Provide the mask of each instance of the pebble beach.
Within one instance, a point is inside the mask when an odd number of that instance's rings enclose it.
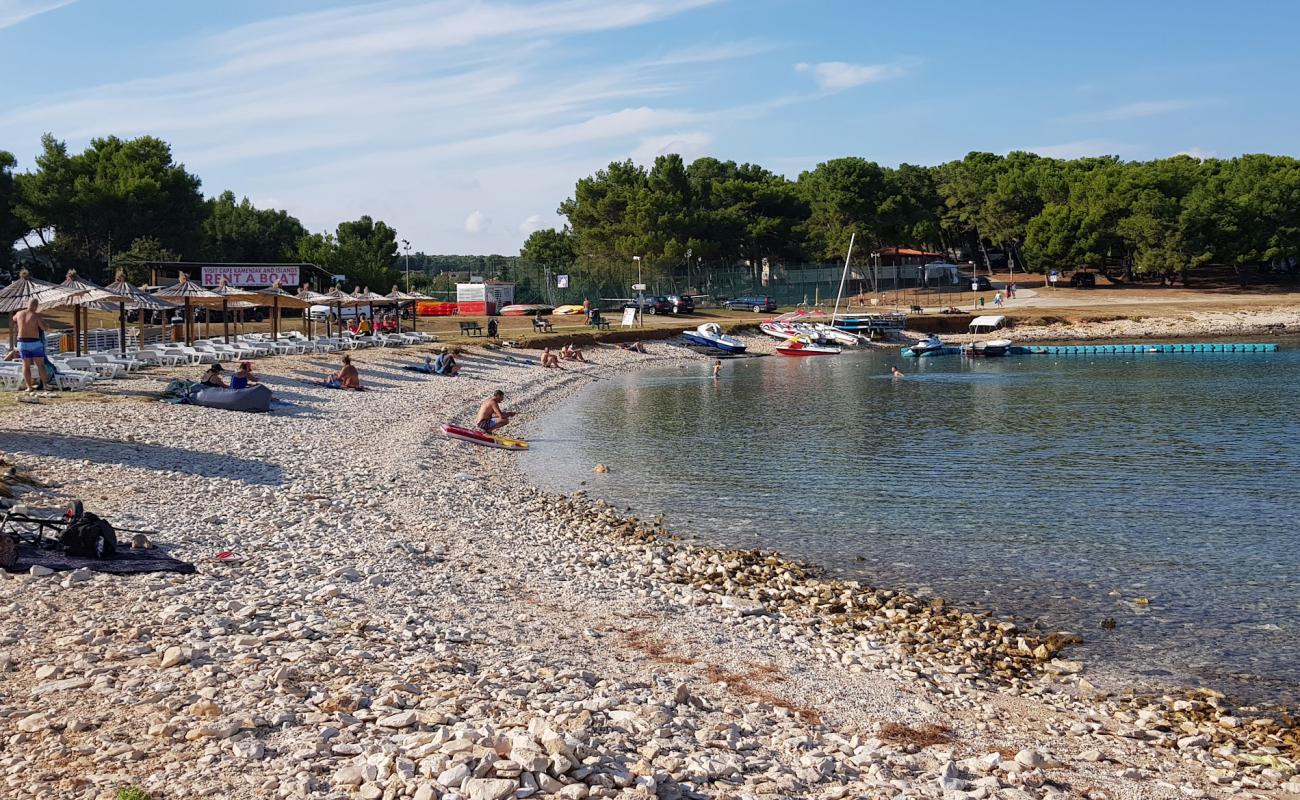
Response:
[[[1300,737],[1290,717],[1202,690],[1143,696],[1116,694],[1069,653],[1076,635],[1003,620],[863,582],[831,580],[776,553],[722,550],[677,538],[656,519],[636,519],[586,495],[552,496],[527,484],[515,460],[547,458],[544,440],[520,455],[443,438],[438,422],[470,423],[478,402],[499,387],[518,416],[505,433],[528,438],[531,424],[591,381],[643,367],[665,368],[704,358],[669,343],[648,343],[644,356],[603,345],[586,350],[591,363],[549,370],[506,361],[496,352],[467,347],[463,377],[452,380],[407,372],[431,347],[355,353],[368,393],[334,391],[308,384],[337,366],[337,357],[304,355],[259,360],[254,368],[289,406],[264,416],[158,403],[157,394],[171,377],[197,378],[198,369],[160,369],[113,382],[92,396],[15,404],[0,416],[0,448],[10,489],[28,506],[56,506],[74,497],[121,528],[156,530],[155,543],[199,568],[195,575],[0,574],[0,797],[111,799],[122,786],[139,786],[152,797],[506,800],[510,798],[1092,798],[1300,798]]]

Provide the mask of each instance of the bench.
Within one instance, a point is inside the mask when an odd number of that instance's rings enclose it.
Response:
[[[545,333],[548,332],[553,332],[553,327],[550,321],[539,318],[534,318],[532,321],[533,330]]]
[[[474,321],[472,322],[460,322],[459,325],[461,335],[472,335],[476,336],[482,334],[482,327],[478,322]]]
[[[594,318],[589,324],[596,327],[601,330],[608,330],[610,326],[610,322],[604,318]]]

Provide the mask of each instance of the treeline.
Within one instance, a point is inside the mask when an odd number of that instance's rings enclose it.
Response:
[[[1005,156],[974,152],[961,160],[930,167],[907,164],[892,169],[855,156],[827,161],[792,181],[759,166],[702,158],[686,165],[678,155],[659,156],[649,170],[625,160],[578,181],[574,193],[557,209],[570,223],[564,231],[538,231],[528,238],[522,251],[525,261],[558,272],[573,272],[592,284],[616,283],[636,255],[653,275],[690,275],[688,264],[793,264],[842,260],[853,232],[863,261],[874,249],[895,245],[937,250],[978,262],[989,247],[1005,250],[1020,270],[1045,271],[1053,268],[1112,267],[1133,274],[1172,276],[1205,264],[1274,265],[1293,275],[1300,250],[1300,161],[1285,156],[1250,155],[1228,160],[1179,157],[1131,163],[1112,157],[1061,160],[1018,151]]]
[[[94,139],[82,153],[70,153],[66,144],[47,134],[32,170],[15,174],[17,163],[11,154],[0,150],[0,269],[12,273],[16,261],[44,280],[60,280],[68,268],[94,281],[107,281],[117,269],[124,269],[133,281],[147,281],[148,273],[141,265],[146,261],[310,262],[347,277],[349,283],[385,292],[398,280],[398,238],[395,229],[368,216],[339,223],[334,231],[310,233],[295,217],[282,210],[259,208],[228,190],[211,199],[202,196],[200,179],[174,160],[168,144],[154,137]],[[18,252],[10,244],[22,244]]]

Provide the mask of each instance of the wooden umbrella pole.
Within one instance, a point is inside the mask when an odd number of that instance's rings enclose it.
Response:
[[[278,294],[273,296],[273,314],[272,325],[273,341],[278,341],[279,329],[279,307]]]
[[[223,329],[225,344],[230,344],[230,331],[228,307],[228,298],[223,296],[222,305]]]
[[[124,302],[119,302],[119,343],[120,355],[125,356],[126,350],[126,321],[125,306]]]

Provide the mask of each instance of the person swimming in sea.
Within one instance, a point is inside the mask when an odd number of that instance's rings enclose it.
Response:
[[[891,365],[890,369],[892,378],[896,380],[904,377],[904,374],[895,366]]]

